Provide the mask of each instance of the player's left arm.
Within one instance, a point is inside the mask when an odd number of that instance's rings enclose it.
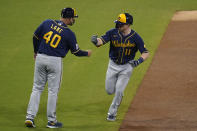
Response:
[[[149,51],[145,48],[145,46],[144,42],[141,37],[137,34],[136,36],[136,40],[135,40],[137,47],[139,50],[141,54],[140,58],[137,60],[133,60],[129,62],[133,67],[137,67],[138,65],[142,63],[147,59],[148,59],[149,55]]]
[[[147,60],[149,56],[149,53],[150,52],[146,51],[142,53],[140,58],[137,60],[132,60],[128,62],[134,67],[136,67],[142,63],[146,60]]]
[[[141,55],[141,56],[145,62],[146,58],[147,60],[149,56],[149,52],[147,50],[145,53],[144,51]]]

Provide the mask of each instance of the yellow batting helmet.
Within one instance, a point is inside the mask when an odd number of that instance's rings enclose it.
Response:
[[[133,19],[132,15],[131,15],[128,13],[123,13],[118,16],[117,20],[113,21],[117,24],[128,24],[132,25],[133,23]]]

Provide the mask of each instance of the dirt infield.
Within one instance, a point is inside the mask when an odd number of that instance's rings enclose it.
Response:
[[[167,29],[161,41],[161,43],[156,53],[151,66],[150,67],[130,107],[120,128],[120,131],[197,131],[197,64],[197,12],[189,12],[185,12],[179,12],[175,14],[172,20],[169,24]],[[188,17],[188,13],[189,13],[190,17]]]

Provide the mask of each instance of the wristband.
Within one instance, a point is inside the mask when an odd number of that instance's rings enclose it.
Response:
[[[144,60],[141,56],[138,60],[139,63],[142,63]]]

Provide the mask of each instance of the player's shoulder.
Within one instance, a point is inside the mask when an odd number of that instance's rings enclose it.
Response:
[[[114,34],[118,33],[118,29],[114,28],[113,28],[109,30],[105,33]]]
[[[136,32],[137,31],[132,30],[133,33],[134,31],[132,39],[133,37],[135,41],[143,41],[142,37]]]
[[[141,37],[136,31],[132,29],[131,32],[132,35],[136,38]]]
[[[75,38],[76,36],[74,32],[69,28],[68,27],[66,28],[62,28],[64,33],[67,38]]]
[[[40,28],[44,26],[45,27],[49,25],[51,23],[48,23],[52,21],[49,19],[45,19],[47,20],[42,21],[39,27],[37,28]]]
[[[137,36],[140,36],[138,32],[137,32],[133,29],[131,29],[131,33]]]
[[[114,28],[111,29],[107,31],[109,32],[113,32],[111,33],[118,32],[118,29]]]
[[[68,27],[67,32],[69,34],[69,38],[71,35],[72,37],[76,37],[74,32],[70,29]]]
[[[68,28],[64,28],[65,33],[67,33],[71,35],[74,35],[75,37],[75,34],[71,29],[67,27]]]
[[[43,21],[43,24],[50,23],[52,23],[53,20],[51,19],[47,19]]]

